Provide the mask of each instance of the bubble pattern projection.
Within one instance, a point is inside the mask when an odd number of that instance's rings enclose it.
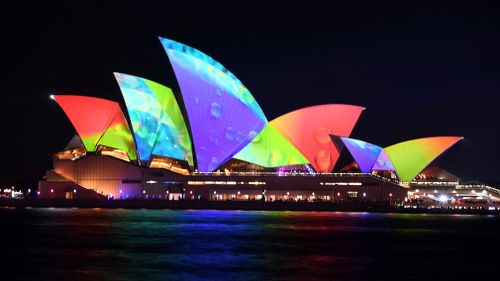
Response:
[[[373,165],[374,165],[379,155],[382,150],[382,147],[360,140],[351,138],[339,137],[348,150],[356,162],[363,173],[371,173]]]
[[[360,115],[364,108],[359,106],[338,104],[327,104],[304,108],[290,112],[275,119],[269,122],[282,134],[304,155],[317,172],[331,172],[333,169],[339,157],[339,153],[332,141],[330,135],[349,137]]]
[[[421,138],[407,141],[392,145],[388,147],[384,148],[384,150],[394,166],[400,180],[401,181],[408,182],[412,180],[433,161],[448,149],[459,141],[463,139],[463,137],[455,136],[439,136],[433,137]]]
[[[130,129],[118,103],[113,101],[92,97],[73,95],[52,95],[51,98],[55,100],[63,110],[73,125],[81,139],[87,151],[92,152],[96,151],[98,145],[102,145],[122,150],[126,152],[132,161],[136,160],[137,156],[133,138]]]
[[[378,156],[372,168],[372,172],[373,170],[388,171],[395,171],[395,169],[387,154],[383,149]]]
[[[193,167],[193,159],[191,142],[186,124],[180,108],[171,89],[153,81],[143,78],[126,74],[118,73],[114,73],[124,98],[134,133],[140,159],[144,161],[149,161],[152,155],[163,156],[187,161]]]
[[[200,51],[188,46],[172,40],[159,38],[166,52],[172,66],[179,85],[190,124],[193,141],[194,152],[196,156],[197,167],[200,172],[211,172],[230,159],[257,136],[268,122],[262,110],[247,88],[230,72],[219,63]]]
[[[249,162],[268,168],[295,165],[308,164],[309,162],[284,136],[269,123],[268,123],[262,131],[244,148],[233,157],[235,158]]]

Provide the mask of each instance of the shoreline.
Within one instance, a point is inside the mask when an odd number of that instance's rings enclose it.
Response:
[[[251,201],[219,201],[185,200],[174,201],[164,200],[104,200],[100,199],[80,200],[52,199],[0,199],[0,207],[30,208],[92,208],[115,209],[163,209],[186,210],[230,210],[253,211],[306,211],[329,212],[358,212],[381,213],[435,214],[469,214],[492,215],[500,215],[500,210],[476,209],[424,208],[424,207],[411,208],[381,203],[341,202],[343,203],[321,202],[273,202]]]

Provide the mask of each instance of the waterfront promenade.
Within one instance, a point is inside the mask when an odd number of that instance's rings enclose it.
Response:
[[[458,205],[448,204],[423,204],[407,203],[403,204],[390,202],[292,202],[277,201],[273,202],[253,201],[218,201],[196,200],[179,200],[175,201],[163,200],[102,200],[98,199],[92,200],[38,199],[6,199],[2,198],[0,201],[0,207],[13,207],[24,208],[28,207],[39,208],[102,208],[111,209],[115,208],[132,209],[188,209],[247,210],[259,210],[300,211],[329,211],[362,212],[372,212],[419,213],[441,213],[448,214],[452,213],[465,214],[500,214],[500,206],[496,206],[489,204],[462,204]]]

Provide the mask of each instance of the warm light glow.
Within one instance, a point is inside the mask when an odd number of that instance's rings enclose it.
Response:
[[[181,167],[179,163],[173,162],[176,160],[163,157],[153,157],[150,164],[150,168],[159,168],[168,170],[177,173],[185,175],[189,175],[189,170],[182,167]]]

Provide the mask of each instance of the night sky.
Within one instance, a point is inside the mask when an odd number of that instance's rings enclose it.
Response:
[[[105,6],[87,1],[68,1],[64,4],[36,4],[20,3],[2,10],[1,16],[4,78],[0,113],[2,122],[2,168],[0,184],[15,184],[21,187],[36,187],[36,181],[52,166],[50,154],[62,149],[76,132],[57,104],[48,98],[51,93],[79,94],[112,99],[124,103],[112,71],[142,76],[179,90],[167,57],[157,37],[167,37],[197,48],[223,64],[246,85],[262,107],[269,120],[298,108],[325,103],[348,103],[366,107],[351,136],[384,146],[414,138],[439,135],[461,135],[466,139],[448,151],[440,160],[441,166],[466,180],[478,180],[499,186],[500,128],[500,9],[496,4],[477,1],[454,3],[425,4],[421,1],[400,1],[380,3],[376,1],[344,1],[332,6],[306,1],[296,4],[272,4],[255,1],[157,1],[163,4],[147,4],[143,1]]]

